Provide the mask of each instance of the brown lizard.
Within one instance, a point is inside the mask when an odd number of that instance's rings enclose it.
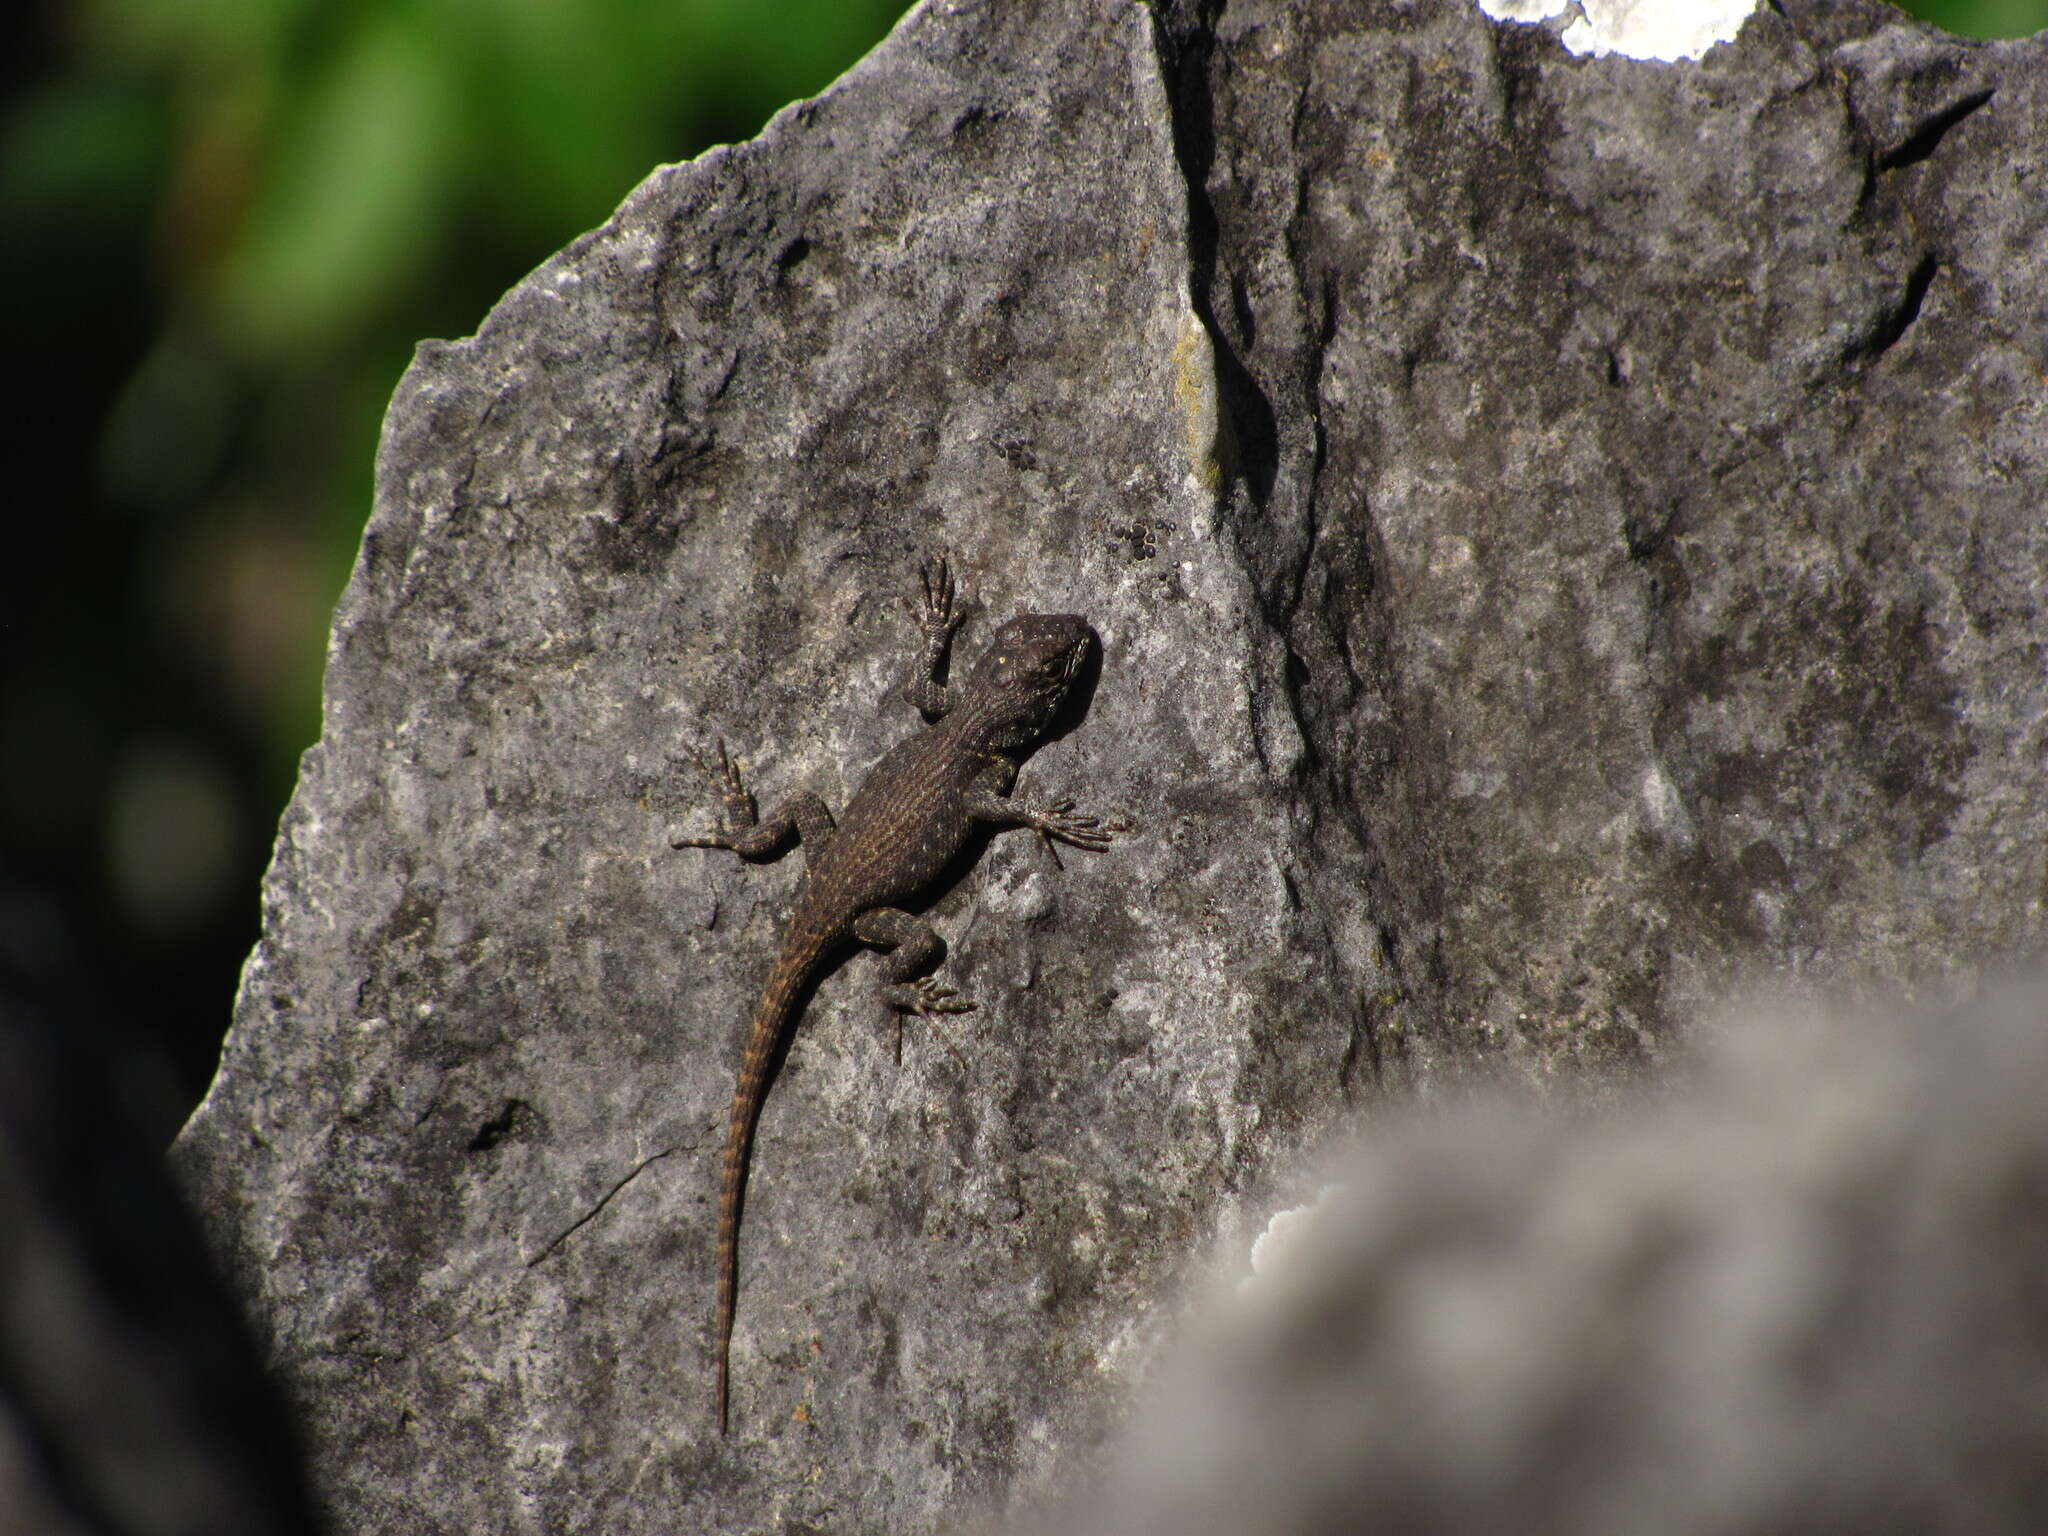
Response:
[[[923,564],[922,656],[902,690],[933,723],[886,754],[867,775],[837,824],[816,794],[799,793],[762,820],[721,739],[717,744],[716,778],[729,829],[712,836],[676,839],[674,847],[723,847],[750,859],[774,858],[794,830],[806,851],[806,872],[750,1024],[728,1118],[717,1234],[716,1403],[720,1433],[727,1432],[729,1353],[736,1301],[738,1238],[752,1139],[778,1045],[794,1024],[804,990],[853,941],[883,949],[880,996],[893,1010],[930,1017],[975,1006],[928,974],[943,954],[943,941],[927,923],[898,906],[930,886],[964,847],[977,825],[1030,828],[1083,849],[1104,849],[1113,833],[1099,818],[1074,813],[1071,801],[1042,807],[1010,796],[1022,762],[1042,739],[1097,637],[1085,619],[1072,614],[1025,614],[1002,625],[963,686],[947,688],[939,680],[953,632],[964,615],[947,561],[934,557]]]

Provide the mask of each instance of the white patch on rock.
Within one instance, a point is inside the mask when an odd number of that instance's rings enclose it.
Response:
[[[1541,22],[1562,14],[1570,7],[1570,0],[1478,0],[1481,10],[1494,20],[1531,24]]]
[[[1650,826],[1657,832],[1683,845],[1691,843],[1694,833],[1693,824],[1679,791],[1659,762],[1651,762],[1645,769],[1640,780],[1639,791],[1643,810]]]
[[[1574,54],[1600,56],[1612,54],[1667,62],[1697,58],[1717,44],[1733,40],[1756,5],[1756,0],[1477,0],[1482,11],[1494,20],[1533,24],[1571,15],[1559,38]]]

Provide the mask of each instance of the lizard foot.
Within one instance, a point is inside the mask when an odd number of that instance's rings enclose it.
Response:
[[[956,584],[946,555],[940,554],[927,557],[920,568],[919,574],[922,591],[922,608],[918,615],[918,623],[929,644],[943,641],[965,618],[965,605],[957,602]]]
[[[716,753],[715,763],[698,750],[686,745],[684,749],[713,782],[720,798],[725,820],[730,827],[746,828],[753,825],[757,817],[756,806],[741,777],[737,763],[730,758],[723,737],[714,738]],[[733,833],[726,829],[706,836],[672,839],[671,847],[733,848]]]
[[[937,982],[933,977],[923,976],[912,982],[884,986],[880,990],[883,1001],[899,1012],[933,1019],[942,1014],[973,1011],[977,1005],[954,989]]]
[[[1113,840],[1112,830],[1098,817],[1073,813],[1074,801],[1061,802],[1048,809],[1036,813],[1031,824],[1050,839],[1057,839],[1086,850],[1103,851]]]
[[[942,1027],[938,1038],[963,1070],[967,1070],[967,1061],[946,1031],[942,1021],[944,1015],[975,1010],[976,1004],[928,975],[911,982],[885,986],[880,989],[882,998],[892,1008],[895,1026],[894,1053],[898,1066],[902,1059],[903,1019],[906,1014],[914,1014]]]

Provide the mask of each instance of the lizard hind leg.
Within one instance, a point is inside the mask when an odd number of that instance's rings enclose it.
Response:
[[[912,914],[895,908],[881,907],[864,912],[854,921],[854,936],[864,943],[886,950],[879,963],[882,981],[877,993],[894,1014],[896,1026],[896,1058],[901,1061],[902,1018],[910,1013],[936,1022],[944,1014],[972,1011],[977,1005],[955,989],[938,982],[928,973],[944,957],[945,943],[930,925]],[[959,1059],[958,1049],[945,1040],[948,1049]]]
[[[716,763],[695,752],[689,753],[717,786],[727,828],[708,836],[672,838],[671,847],[726,848],[748,859],[774,858],[794,831],[808,861],[820,856],[835,829],[834,818],[825,803],[814,793],[798,792],[777,805],[765,819],[758,817],[754,798],[744,785],[738,764],[728,754],[723,738],[716,740]]]

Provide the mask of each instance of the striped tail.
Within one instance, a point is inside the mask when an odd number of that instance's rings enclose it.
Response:
[[[821,940],[793,945],[786,940],[752,1015],[730,1111],[722,1171],[717,1247],[718,1277],[716,1311],[716,1405],[720,1435],[728,1430],[729,1351],[736,1304],[739,1230],[749,1166],[750,1148],[778,1043],[793,1021],[799,998],[828,946]]]

